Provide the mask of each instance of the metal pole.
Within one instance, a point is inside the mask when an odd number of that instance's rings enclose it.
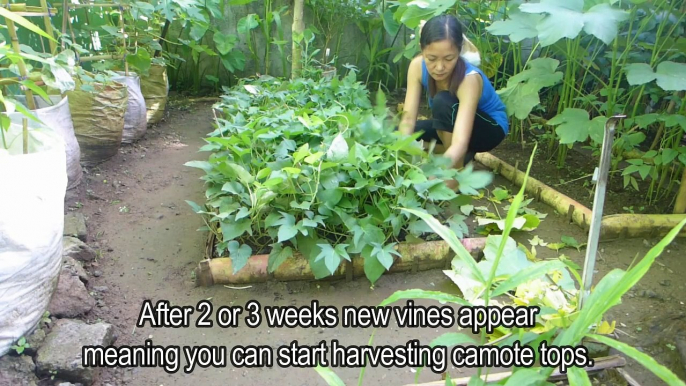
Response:
[[[582,289],[580,294],[579,303],[579,308],[583,307],[584,299],[590,294],[590,290],[593,283],[593,278],[600,234],[606,190],[610,164],[616,124],[626,116],[622,115],[617,115],[608,119],[605,127],[599,167],[595,171],[593,179],[596,185],[592,214],[587,244],[586,255],[584,264]]]

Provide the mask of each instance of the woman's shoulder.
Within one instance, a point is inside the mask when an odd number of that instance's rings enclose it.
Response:
[[[420,54],[411,60],[409,65],[408,74],[414,74],[420,82],[422,80],[423,72],[423,56]]]

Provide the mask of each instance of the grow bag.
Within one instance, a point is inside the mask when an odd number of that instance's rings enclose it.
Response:
[[[146,103],[141,92],[139,75],[130,71],[127,77],[124,72],[117,72],[119,76],[112,77],[112,80],[126,85],[128,90],[128,106],[124,118],[124,127],[122,137],[122,143],[131,143],[143,137],[147,128]]]
[[[60,134],[65,143],[68,182],[67,189],[72,189],[79,185],[83,175],[80,160],[81,154],[79,145],[75,135],[71,114],[68,102],[68,98],[63,98],[58,95],[50,96],[51,104],[39,97],[34,97],[34,102],[37,109],[32,112],[49,128]],[[10,114],[12,121],[20,125],[22,124],[23,114]],[[28,108],[25,95],[18,95],[14,97]]]
[[[78,89],[67,92],[68,98],[75,134],[81,150],[81,163],[86,166],[92,166],[105,161],[117,154],[121,145],[124,127],[124,118],[128,103],[128,93],[126,85],[116,82],[107,85],[96,84],[94,93]]]
[[[141,79],[140,86],[145,101],[147,112],[147,122],[150,124],[158,123],[163,117],[168,97],[169,86],[166,66],[158,65],[152,65],[149,71],[149,75]]]
[[[8,352],[16,340],[29,334],[38,324],[47,308],[58,281],[62,258],[62,239],[64,223],[64,202],[67,183],[66,153],[64,142],[59,134],[29,119],[29,141],[28,154],[22,154],[22,125],[11,123],[9,130],[0,137],[0,179],[4,188],[0,190],[0,267],[0,357]]]

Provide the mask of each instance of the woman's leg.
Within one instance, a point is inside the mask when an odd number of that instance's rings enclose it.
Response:
[[[492,119],[484,112],[477,110],[464,164],[466,164],[471,161],[476,153],[481,152],[486,152],[491,150],[501,143],[505,136],[503,129]],[[455,120],[459,106],[459,101],[456,96],[447,91],[443,91],[436,94],[433,101],[433,127],[442,141],[445,147],[449,146],[452,139],[452,134],[454,127]]]

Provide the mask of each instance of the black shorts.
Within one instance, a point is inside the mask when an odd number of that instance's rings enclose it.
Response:
[[[438,131],[453,132],[455,120],[459,105],[459,101],[456,96],[448,91],[441,91],[432,99],[432,109],[433,119],[423,120],[417,120],[415,128],[415,132],[423,132],[421,139],[427,141],[436,140],[438,144],[443,144],[437,134]],[[487,152],[493,149],[502,142],[505,137],[504,129],[487,114],[477,109],[471,136],[468,147],[467,153],[472,153]],[[469,162],[465,159],[465,163]]]

